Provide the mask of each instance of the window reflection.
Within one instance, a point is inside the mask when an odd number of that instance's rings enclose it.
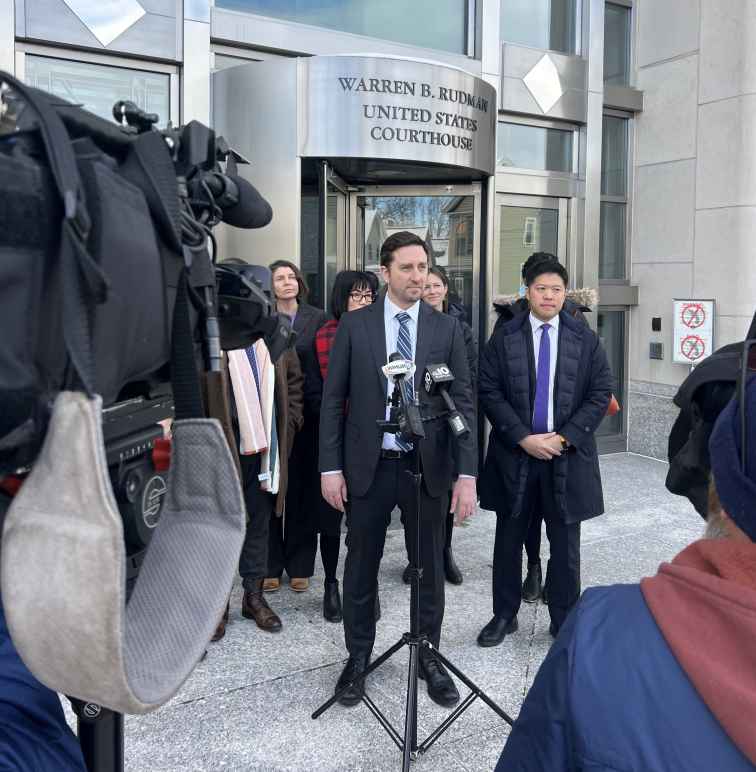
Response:
[[[613,85],[629,85],[630,45],[630,8],[611,3],[607,3],[605,7],[604,75],[604,82]]]
[[[449,280],[449,301],[456,304],[467,323],[472,324],[474,244],[474,196],[364,196],[357,201],[362,213],[363,252],[363,269],[373,271],[380,276],[379,259],[380,247],[386,238],[399,231],[411,231],[424,240],[431,255],[432,264],[444,268]]]
[[[497,129],[497,165],[526,169],[566,172],[573,172],[573,131],[499,122]]]
[[[500,31],[500,39],[507,42],[570,54],[575,54],[577,14],[576,0],[501,0]]]
[[[597,321],[597,331],[608,358],[613,378],[613,392],[620,404],[622,410],[614,416],[605,416],[596,433],[598,437],[619,434],[623,433],[623,411],[626,407],[626,402],[624,388],[625,377],[624,373],[625,351],[625,312],[620,310],[608,311],[601,309],[598,314]]]
[[[147,112],[156,113],[160,119],[158,126],[165,127],[170,117],[170,76],[166,74],[31,55],[27,55],[25,60],[26,70],[26,81],[29,85],[52,93],[66,100],[80,105],[85,109],[107,120],[113,121],[112,108],[116,101],[128,99]]]
[[[357,34],[456,53],[467,53],[467,0],[216,0],[215,6],[219,7]]]

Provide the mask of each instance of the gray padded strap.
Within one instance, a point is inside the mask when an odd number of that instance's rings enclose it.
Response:
[[[22,659],[38,679],[54,690],[125,713],[143,713],[157,708],[176,693],[203,653],[227,602],[244,536],[245,512],[238,475],[219,423],[211,419],[193,419],[174,423],[171,473],[163,510],[127,608],[125,604],[125,556],[122,521],[111,489],[101,431],[101,400],[74,391],[59,394],[42,452],[7,515],[2,543],[2,593],[9,629]]]

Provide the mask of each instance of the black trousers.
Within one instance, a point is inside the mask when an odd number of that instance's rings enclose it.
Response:
[[[335,580],[339,554],[342,514],[327,504],[322,498],[320,488],[320,476],[317,463],[318,453],[318,437],[317,416],[307,415],[303,429],[297,435],[288,465],[289,477],[287,490],[285,519],[272,516],[269,534],[268,561],[267,577],[280,577],[285,570],[289,577],[309,577],[313,575],[319,535],[321,554],[326,580]]]
[[[261,457],[259,453],[251,456],[240,456],[244,499],[248,517],[244,542],[240,556],[239,569],[244,590],[254,590],[256,580],[265,578],[267,569],[268,557],[269,524],[275,507],[275,496],[261,490],[258,477],[261,465]]]
[[[548,603],[551,620],[557,627],[561,626],[580,596],[580,523],[566,524],[556,510],[553,487],[553,471],[549,462],[530,458],[529,463],[529,472],[522,514],[515,518],[497,513],[493,568],[493,614],[502,618],[511,618],[518,612],[521,601],[522,563],[522,549],[533,517],[542,514],[545,520],[550,547],[550,557],[547,568]]]
[[[378,572],[393,508],[397,505],[405,515],[405,529],[409,534],[410,554],[415,555],[415,492],[412,478],[407,473],[414,465],[409,453],[405,458],[394,460],[380,460],[372,485],[364,497],[351,497],[347,505],[347,550],[343,587],[343,612],[346,646],[351,656],[370,656],[375,640],[375,597],[378,586]],[[420,629],[435,646],[439,647],[444,608],[444,586],[443,553],[445,526],[445,497],[431,497],[423,486],[421,493],[421,563],[423,570],[419,599],[420,611]]]
[[[445,526],[444,549],[450,549],[451,547],[454,525],[454,518],[455,516],[453,512],[447,512],[445,518]],[[404,515],[404,511],[401,514],[401,522],[405,529],[405,543],[407,554],[408,563],[411,562],[412,553]],[[447,496],[447,503],[451,501],[451,490]]]
[[[525,546],[528,564],[535,564],[540,562],[541,529],[542,517],[541,512],[533,512],[525,542]]]

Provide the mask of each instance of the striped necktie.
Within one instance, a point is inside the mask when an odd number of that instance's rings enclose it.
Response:
[[[398,313],[395,317],[399,323],[399,331],[397,341],[397,350],[401,357],[408,361],[413,361],[412,341],[408,325],[411,318],[409,314],[405,311]],[[414,402],[413,376],[402,381],[401,385],[403,397],[407,404]],[[396,442],[400,449],[406,452],[412,449],[412,444],[402,441],[397,433],[396,438]]]

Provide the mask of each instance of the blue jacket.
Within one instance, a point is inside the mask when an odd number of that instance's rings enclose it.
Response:
[[[3,609],[0,602],[0,772],[85,772],[85,766],[78,741],[67,725],[58,695],[38,682],[22,662],[13,645],[6,625]]]
[[[649,610],[638,584],[587,589],[573,613],[569,616],[536,677],[496,767],[496,772],[753,772],[756,767],[737,749],[692,685],[669,648]]]

